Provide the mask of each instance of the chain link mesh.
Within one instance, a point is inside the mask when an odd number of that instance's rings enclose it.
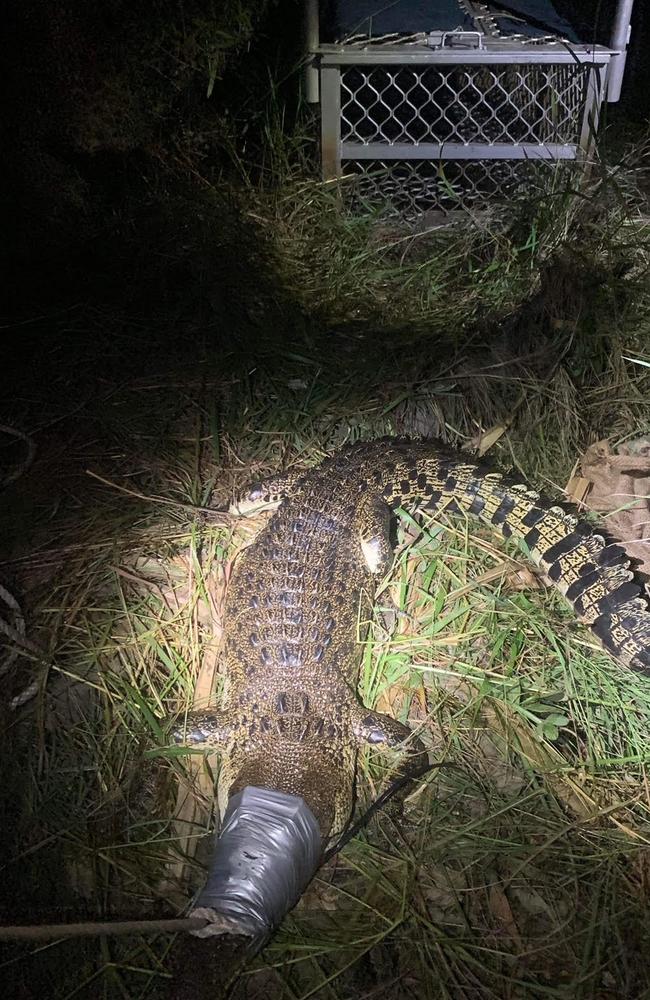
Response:
[[[446,66],[354,66],[343,69],[341,77],[341,140],[366,145],[370,143],[409,143],[415,146],[422,142],[497,143],[578,144],[586,100],[590,66],[583,64],[465,65]]]
[[[576,164],[570,161],[561,164],[538,161],[514,160],[467,160],[423,161],[394,160],[351,161],[343,160],[342,167],[344,179],[342,190],[346,206],[350,211],[370,210],[386,218],[399,218],[408,221],[417,220],[430,210],[452,211],[470,208],[485,208],[500,200],[530,199],[532,192],[548,190],[552,186],[556,190],[575,182]]]

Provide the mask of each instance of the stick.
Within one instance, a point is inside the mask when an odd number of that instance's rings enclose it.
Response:
[[[163,933],[167,934],[201,929],[209,922],[200,916],[170,919],[69,923],[45,925],[8,926],[0,927],[0,941],[16,940],[37,941],[69,937],[116,936],[135,934],[154,934]]]

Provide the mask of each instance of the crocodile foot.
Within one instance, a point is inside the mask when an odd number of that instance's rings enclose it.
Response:
[[[228,740],[232,727],[226,713],[216,710],[208,709],[189,713],[184,721],[184,725],[178,725],[172,732],[173,741],[178,744],[190,744],[207,748],[221,747]]]

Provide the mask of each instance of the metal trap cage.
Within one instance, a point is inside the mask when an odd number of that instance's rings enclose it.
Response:
[[[533,188],[557,182],[559,163],[565,176],[569,168],[583,166],[592,155],[600,110],[609,88],[609,99],[615,99],[611,70],[618,56],[624,58],[624,41],[618,48],[580,44],[570,32],[554,34],[522,18],[493,14],[487,6],[467,0],[444,0],[428,4],[426,16],[441,26],[426,30],[376,33],[377,19],[360,22],[363,29],[330,42],[312,44],[319,31],[318,4],[311,2],[307,24],[312,56],[307,75],[308,99],[320,100],[322,173],[325,180],[338,181],[347,204],[409,219],[432,210],[447,212],[525,196]],[[619,89],[622,65],[617,67]]]

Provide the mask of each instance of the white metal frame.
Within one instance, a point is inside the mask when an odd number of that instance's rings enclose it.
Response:
[[[501,40],[501,44],[469,48],[389,47],[373,46],[363,50],[332,46],[321,46],[320,53],[321,150],[324,180],[341,177],[341,163],[346,160],[451,159],[579,159],[588,155],[597,127],[600,107],[604,98],[606,74],[611,52],[601,47],[584,48],[552,46],[524,47]],[[406,143],[342,141],[341,92],[347,67],[381,67],[516,67],[560,66],[588,68],[587,87],[580,111],[579,135],[575,143],[523,142],[422,142],[415,139]]]

